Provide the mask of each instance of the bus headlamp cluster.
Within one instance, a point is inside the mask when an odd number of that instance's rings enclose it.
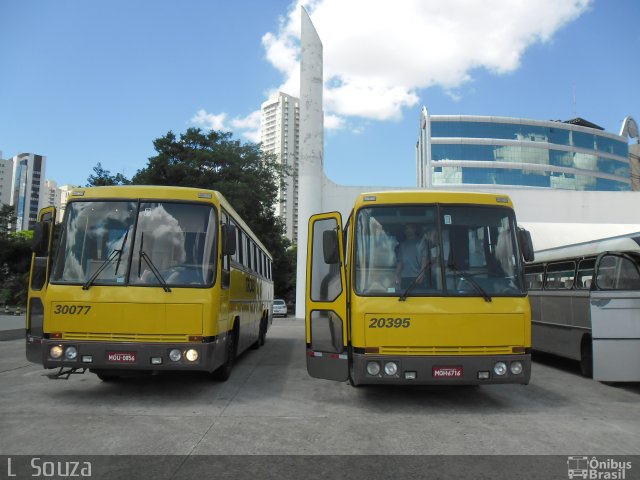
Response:
[[[367,374],[371,376],[379,376],[383,369],[386,376],[397,376],[399,369],[398,363],[393,361],[389,361],[384,364],[384,370],[378,361],[368,361],[366,365]]]
[[[171,349],[169,352],[169,359],[173,362],[180,362],[183,357],[189,362],[193,363],[198,361],[199,357],[199,352],[195,349],[191,348],[183,352],[178,349]]]
[[[498,376],[504,376],[509,370],[512,375],[519,375],[524,371],[523,365],[521,361],[514,361],[509,364],[509,368],[505,362],[500,361],[495,364],[493,368],[494,373]]]
[[[75,361],[78,356],[78,352],[77,347],[73,346],[68,346],[64,347],[61,345],[55,345],[50,348],[49,353],[50,358],[56,360],[61,359],[64,354],[64,359],[71,361]]]

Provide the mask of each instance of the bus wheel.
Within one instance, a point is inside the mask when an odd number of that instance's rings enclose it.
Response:
[[[266,316],[261,320],[259,339],[259,345],[262,346],[265,344],[268,324],[268,317]]]
[[[225,363],[216,370],[213,375],[214,379],[221,381],[225,381],[229,379],[231,374],[232,369],[235,362],[236,353],[237,349],[237,340],[236,329],[234,328],[230,334],[227,339],[226,346],[226,358]]]
[[[120,377],[117,375],[112,374],[108,374],[101,372],[94,372],[101,381],[106,382],[112,382],[118,380]]]
[[[356,384],[354,380],[354,371],[353,364],[351,364],[349,370],[350,374],[349,375],[348,381],[349,385],[353,387],[358,388],[360,387],[360,384]]]
[[[586,337],[582,340],[581,349],[581,354],[580,367],[582,375],[588,378],[592,378],[593,374],[593,361],[592,346],[592,342],[590,337]]]

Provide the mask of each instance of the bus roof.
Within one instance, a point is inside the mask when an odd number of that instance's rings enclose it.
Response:
[[[221,206],[232,216],[235,222],[247,232],[251,234],[252,239],[271,257],[270,253],[221,193],[214,190],[187,187],[169,186],[131,185],[120,185],[118,186],[82,187],[74,188],[69,195],[69,201],[77,201],[85,199],[140,199],[192,201],[210,203]]]
[[[355,203],[356,209],[364,205],[379,204],[419,204],[423,203],[468,204],[497,205],[514,208],[509,195],[487,193],[467,192],[451,192],[419,190],[369,192],[358,195]]]
[[[640,251],[640,232],[636,232],[630,234],[600,239],[541,250],[535,252],[535,259],[534,263],[546,262],[564,259],[589,256],[593,256],[606,251]]]

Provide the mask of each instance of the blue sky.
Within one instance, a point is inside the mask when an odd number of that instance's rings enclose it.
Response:
[[[379,0],[313,0],[305,2],[323,42],[325,59],[325,112],[330,120],[325,136],[325,169],[330,179],[344,185],[415,186],[415,149],[420,108],[425,104],[432,114],[470,114],[565,120],[578,115],[617,134],[625,115],[640,117],[640,61],[640,2],[632,0],[486,0],[427,0],[394,2]],[[111,172],[131,177],[154,153],[152,141],[170,130],[179,133],[192,126],[218,126],[232,131],[241,140],[256,138],[256,110],[278,88],[296,96],[297,8],[290,0],[229,0],[45,1],[1,0],[0,5],[0,146],[4,159],[25,151],[47,156],[46,179],[84,185],[98,161]]]

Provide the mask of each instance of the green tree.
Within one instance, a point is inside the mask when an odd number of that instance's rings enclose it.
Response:
[[[90,175],[87,180],[88,182],[87,186],[91,187],[96,186],[126,185],[131,183],[123,174],[119,173],[115,175],[111,175],[110,171],[103,168],[100,162],[93,168],[94,175]]]
[[[291,243],[283,236],[284,228],[282,222],[276,215],[273,207],[277,198],[278,187],[287,173],[274,155],[265,154],[258,145],[250,142],[244,143],[233,139],[230,132],[211,131],[205,132],[196,128],[190,128],[178,137],[171,131],[153,142],[157,155],[150,158],[146,167],[138,171],[130,183],[144,185],[170,185],[219,190],[254,232],[274,257],[274,280],[276,296],[290,299],[295,286],[295,256],[293,266],[288,249]],[[110,178],[108,173],[97,176],[101,178]]]
[[[0,303],[22,304],[26,303],[26,296],[31,255],[29,235],[22,232],[12,233],[11,225],[15,225],[16,219],[13,207],[3,204],[0,208]]]

